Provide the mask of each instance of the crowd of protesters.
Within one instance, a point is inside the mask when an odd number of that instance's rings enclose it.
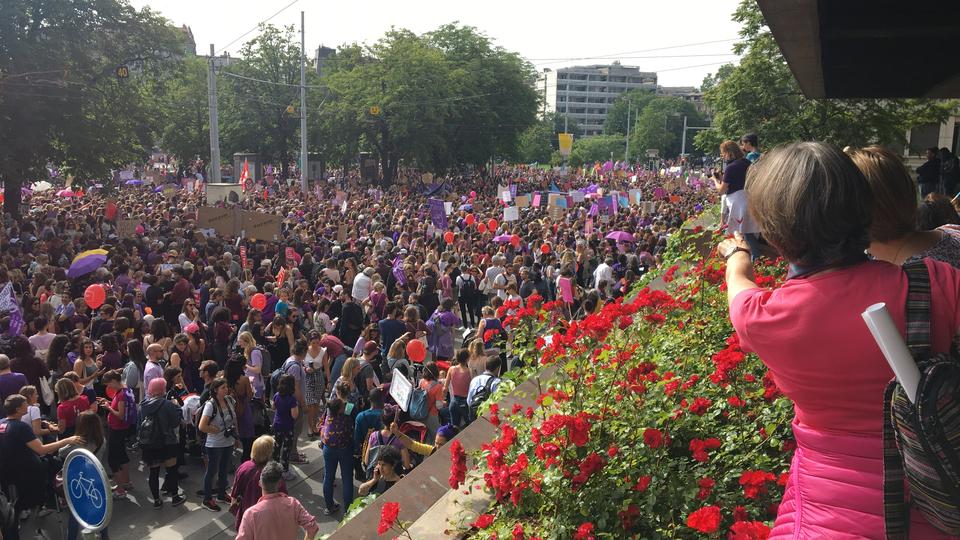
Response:
[[[240,201],[206,201],[202,181],[171,175],[169,185],[76,186],[26,194],[25,213],[19,220],[5,214],[0,239],[0,392],[7,419],[0,423],[0,484],[20,515],[59,509],[61,460],[73,447],[92,450],[112,477],[113,495],[122,506],[130,489],[147,489],[154,507],[182,505],[188,498],[178,484],[190,459],[204,466],[201,506],[212,511],[231,510],[242,539],[291,523],[315,534],[318,525],[309,511],[284,494],[309,444],[320,444],[324,461],[323,514],[340,517],[356,495],[380,494],[474,419],[478,406],[495,392],[504,371],[510,368],[507,331],[501,323],[504,303],[522,304],[531,294],[567,302],[570,316],[626,294],[643,273],[658,264],[669,235],[716,197],[699,179],[678,172],[645,171],[608,163],[566,173],[522,166],[470,171],[430,180],[406,170],[389,189],[363,181],[355,172],[336,172],[304,193],[273,179],[245,184]],[[231,206],[278,215],[283,220],[275,240],[236,238],[203,228],[196,217],[201,206]],[[397,372],[413,386],[411,403],[397,404],[389,389]],[[129,469],[140,459],[149,475],[146,487],[134,484]],[[443,225],[431,211],[430,198],[448,202]],[[514,219],[504,220],[504,209],[530,194]],[[99,255],[100,261],[76,275],[77,261]],[[16,526],[4,529],[4,538],[17,538]],[[335,494],[335,474],[339,468],[341,494]],[[71,518],[70,538],[76,538],[77,526]]]

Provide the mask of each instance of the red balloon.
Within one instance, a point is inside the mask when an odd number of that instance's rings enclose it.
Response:
[[[88,286],[84,293],[84,300],[88,307],[95,310],[102,306],[106,298],[106,292],[102,285],[98,284],[94,284],[89,286]]]
[[[426,349],[422,342],[422,341],[414,339],[407,343],[406,348],[407,355],[410,360],[418,363],[423,362],[426,356]]]
[[[543,244],[540,249],[543,254],[547,254],[550,253],[551,249],[549,245],[547,244]]]
[[[267,301],[265,295],[261,293],[257,293],[251,297],[250,305],[255,309],[262,311],[266,306]]]
[[[475,215],[473,214],[468,214],[465,219],[467,226],[471,226],[475,223],[476,219]]]
[[[481,223],[480,223],[477,228],[478,232],[483,233],[487,232],[487,227],[485,224]]]
[[[498,226],[499,225],[497,220],[492,218],[488,221],[487,225],[489,230],[493,231],[497,230]]]
[[[517,235],[515,234],[511,236],[510,242],[514,247],[515,248],[519,248],[521,243],[521,238]]]
[[[451,244],[453,243],[455,238],[455,234],[451,231],[446,231],[444,234],[444,239],[447,244]]]

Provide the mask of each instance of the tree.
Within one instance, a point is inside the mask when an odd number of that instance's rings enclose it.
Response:
[[[631,147],[633,155],[640,155],[647,149],[657,149],[660,156],[669,157],[677,156],[681,153],[682,145],[683,117],[687,117],[688,125],[702,125],[704,120],[693,104],[678,97],[664,96],[655,96],[649,100],[638,116],[631,134]],[[691,150],[693,146],[690,138],[686,150]]]
[[[550,163],[554,152],[559,151],[559,141],[558,134],[564,132],[564,116],[557,112],[550,112],[524,131],[519,137],[517,153],[520,161],[528,163],[536,162],[541,163]],[[568,131],[574,134],[574,140],[578,140],[581,132],[580,124],[573,118],[567,118],[567,127]]]
[[[651,90],[637,89],[620,94],[608,110],[605,121],[604,126],[605,133],[626,135],[627,131],[627,115],[629,111],[632,123],[636,120],[640,111],[645,108],[648,103],[656,97],[655,93]]]
[[[4,210],[19,217],[21,183],[47,177],[48,162],[81,179],[104,178],[114,169],[145,158],[152,144],[152,131],[157,113],[148,82],[164,75],[185,54],[182,34],[148,9],[138,10],[121,0],[36,0],[4,3],[0,20],[0,145],[4,150],[0,159],[0,176],[6,188]],[[117,78],[117,67],[125,67],[129,78]]]
[[[738,66],[722,66],[718,73],[704,80],[704,100],[713,112],[714,129],[701,132],[696,136],[696,146],[713,154],[722,140],[739,138],[744,133],[753,132],[758,134],[762,146],[768,147],[799,140],[821,140],[839,145],[904,144],[906,131],[919,124],[943,121],[955,106],[955,102],[905,99],[809,99],[803,95],[763,18],[752,0],[742,0],[732,18],[743,25],[739,34],[743,40],[736,45],[735,51],[743,55]]]
[[[182,163],[190,161],[198,156],[205,161],[209,161],[210,148],[209,143],[209,119],[208,72],[207,62],[196,56],[187,56],[169,80],[159,80],[154,90],[159,108],[163,116],[158,128],[157,142],[163,150],[173,155]]]
[[[572,167],[578,167],[586,163],[611,160],[609,159],[617,160],[623,157],[625,149],[625,140],[623,136],[615,135],[598,135],[574,141],[569,163]]]
[[[218,81],[218,95],[220,99],[220,117],[221,139],[224,155],[229,156],[236,152],[255,152],[267,161],[279,164],[282,177],[286,178],[288,165],[299,155],[300,79],[300,46],[292,26],[278,28],[272,25],[262,25],[258,36],[244,44],[240,53],[241,59],[224,68]],[[317,84],[315,70],[307,67],[309,85]]]

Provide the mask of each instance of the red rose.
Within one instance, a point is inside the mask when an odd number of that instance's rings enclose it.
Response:
[[[762,522],[756,521],[737,521],[730,528],[729,540],[766,540],[769,536],[770,532],[770,528]]]
[[[719,527],[721,517],[720,512],[720,508],[716,506],[706,506],[688,515],[686,522],[687,526],[700,532],[709,534],[717,531]]]
[[[715,484],[714,480],[710,478],[703,478],[698,481],[699,491],[697,497],[702,500],[707,499],[710,495]]]
[[[782,487],[786,486],[789,479],[789,473],[783,473],[778,477],[777,482],[777,484]]]
[[[751,499],[755,498],[767,492],[766,483],[771,482],[777,479],[772,473],[764,471],[753,471],[747,470],[742,473],[738,482],[743,486],[745,497]]]
[[[466,455],[461,443],[457,438],[450,444],[451,464],[450,476],[448,482],[452,489],[456,489],[465,481],[466,467]]]
[[[651,476],[645,475],[639,478],[636,484],[633,489],[641,493],[647,490],[651,482]]]
[[[745,406],[745,401],[741,398],[737,396],[732,396],[727,399],[729,405],[736,408],[740,408]]]
[[[706,413],[713,401],[703,397],[697,397],[694,401],[689,407],[690,412],[701,416]]]
[[[734,521],[745,521],[749,520],[749,516],[747,511],[745,507],[737,505],[734,509]]]
[[[585,522],[579,526],[576,533],[574,537],[575,540],[594,540],[595,536],[593,535],[594,525],[590,522]]]
[[[382,508],[380,521],[378,527],[378,535],[382,535],[392,528],[397,520],[400,508],[398,502],[385,502]]]
[[[493,524],[495,517],[491,514],[482,514],[477,517],[477,519],[469,526],[480,529],[485,529],[489,527]]]
[[[644,432],[643,436],[645,444],[652,448],[658,448],[662,445],[663,441],[663,435],[661,431],[657,429],[653,428],[647,428]]]
[[[521,523],[517,523],[512,531],[512,540],[525,540],[525,532]]]
[[[617,455],[619,450],[615,444],[611,444],[607,452],[608,456],[612,458],[616,456]]]

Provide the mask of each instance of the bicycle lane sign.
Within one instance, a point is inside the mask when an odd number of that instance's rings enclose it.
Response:
[[[64,465],[63,486],[69,508],[73,516],[84,529],[84,532],[96,532],[106,528],[111,518],[112,506],[112,495],[108,478],[106,472],[94,454],[84,449],[75,449],[68,454]]]

